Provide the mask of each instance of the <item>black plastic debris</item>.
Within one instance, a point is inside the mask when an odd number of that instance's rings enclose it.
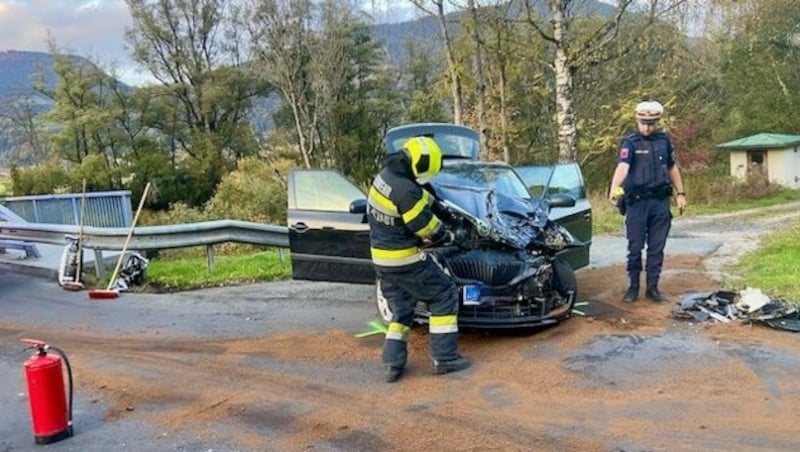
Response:
[[[142,284],[146,278],[146,272],[149,261],[142,254],[135,252],[131,252],[126,256],[124,265],[120,271],[119,276],[111,288],[120,291],[126,291],[132,286]]]
[[[797,303],[790,302],[782,299],[770,298],[757,289],[748,288],[737,292],[726,290],[720,290],[712,292],[691,292],[684,294],[678,304],[678,308],[673,313],[673,317],[682,320],[690,320],[701,322],[711,320],[722,323],[727,323],[734,321],[761,323],[773,328],[796,332],[800,332],[800,311]]]

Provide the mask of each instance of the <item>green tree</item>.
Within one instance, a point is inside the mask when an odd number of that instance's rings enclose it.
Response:
[[[797,133],[796,112],[800,104],[800,15],[800,0],[774,0],[769,2],[757,1],[739,2],[727,17],[725,32],[721,37],[726,44],[723,50],[721,67],[725,90],[722,100],[726,114],[725,127],[721,134],[725,139],[733,137],[763,132],[788,133]]]
[[[400,72],[404,75],[398,83],[398,88],[406,93],[406,97],[404,109],[407,115],[405,120],[409,122],[446,122],[450,119],[444,110],[444,97],[441,93],[446,81],[442,75],[442,69],[432,55],[435,50],[430,48],[429,44],[422,40],[415,40],[405,43],[406,58],[408,62]],[[402,121],[403,117],[398,117],[396,122]]]
[[[149,126],[159,130],[181,159],[180,163],[194,181],[187,196],[192,205],[200,205],[213,195],[214,189],[225,173],[233,168],[237,159],[255,153],[258,144],[246,121],[253,97],[268,94],[267,86],[259,82],[246,65],[240,36],[234,20],[238,12],[237,4],[220,0],[126,0],[134,22],[127,32],[127,38],[133,49],[134,59],[148,69],[161,86],[161,92],[166,98],[162,112],[166,121],[153,121]]]
[[[391,88],[395,81],[390,72],[382,68],[381,50],[364,21],[353,14],[350,7],[337,1],[316,2],[279,0],[254,1],[249,4],[248,15],[252,50],[257,59],[259,73],[278,90],[284,107],[276,116],[276,124],[292,131],[300,161],[306,167],[337,167],[360,182],[368,179],[375,170],[381,148],[380,140],[388,124],[396,120],[401,111],[393,106]]]

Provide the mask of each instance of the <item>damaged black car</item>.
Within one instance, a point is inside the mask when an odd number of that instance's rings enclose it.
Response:
[[[407,138],[420,135],[431,136],[442,148],[444,159],[442,170],[430,183],[429,191],[448,214],[447,223],[456,238],[452,243],[424,250],[452,279],[460,291],[459,325],[466,328],[493,329],[526,328],[554,324],[570,316],[578,291],[574,270],[588,265],[591,240],[591,208],[586,197],[580,170],[576,164],[512,167],[506,163],[478,161],[478,134],[467,127],[450,124],[412,124],[391,129],[384,139],[388,152],[398,152]],[[376,284],[376,308],[384,321],[390,321],[392,312],[372,268],[369,251],[369,233],[366,217],[366,194],[335,170],[295,170],[289,175],[288,212],[293,279],[302,279]],[[424,303],[418,303],[415,320],[424,324],[429,314]]]

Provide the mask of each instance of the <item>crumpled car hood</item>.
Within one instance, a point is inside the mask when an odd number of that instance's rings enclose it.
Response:
[[[519,249],[525,249],[534,240],[540,236],[548,221],[549,201],[543,198],[527,200],[496,193],[490,188],[463,187],[438,184],[434,184],[434,189],[441,200],[452,210],[458,211],[472,222],[480,236],[490,238],[496,241],[505,243]]]

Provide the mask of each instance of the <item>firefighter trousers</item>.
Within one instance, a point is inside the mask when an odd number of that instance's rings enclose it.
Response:
[[[429,345],[432,358],[438,361],[448,361],[459,357],[457,344],[458,332],[457,320],[458,296],[455,285],[449,277],[429,258],[398,270],[386,270],[380,266],[375,268],[380,280],[381,290],[388,301],[393,313],[393,317],[387,332],[383,350],[382,361],[385,366],[401,368],[405,366],[407,361],[407,338],[414,319],[414,311],[418,300],[426,303],[431,315],[429,321]]]

